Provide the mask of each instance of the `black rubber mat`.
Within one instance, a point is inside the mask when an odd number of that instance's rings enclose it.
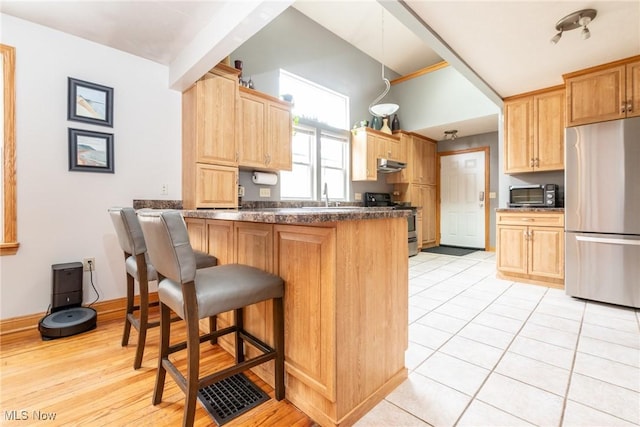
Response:
[[[206,387],[200,389],[198,393],[198,398],[203,405],[211,415],[219,426],[224,424],[264,402],[270,399],[268,395],[251,381],[244,374],[239,373]]]
[[[465,248],[449,246],[437,246],[435,247],[422,249],[422,252],[434,253],[439,254],[457,256],[464,256],[482,249]]]

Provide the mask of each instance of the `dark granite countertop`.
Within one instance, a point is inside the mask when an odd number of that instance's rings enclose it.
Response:
[[[564,207],[550,208],[535,207],[521,208],[517,208],[497,208],[495,212],[521,212],[525,213],[525,212],[548,213],[564,213]]]
[[[339,207],[302,207],[298,208],[269,208],[247,209],[216,209],[182,210],[184,218],[200,218],[282,224],[306,224],[354,220],[363,220],[387,218],[399,218],[408,217],[412,212],[408,210],[394,210],[390,208]]]

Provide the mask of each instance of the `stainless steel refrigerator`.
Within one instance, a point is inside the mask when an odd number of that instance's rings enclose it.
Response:
[[[567,295],[598,301],[640,308],[640,117],[568,128],[566,129],[565,152],[565,288]]]

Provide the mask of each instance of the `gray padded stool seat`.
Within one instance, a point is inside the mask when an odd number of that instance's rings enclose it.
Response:
[[[159,326],[159,322],[148,322],[148,307],[158,305],[158,303],[149,303],[149,281],[157,281],[157,272],[148,259],[147,250],[142,230],[135,211],[130,207],[115,207],[109,209],[109,214],[112,220],[120,246],[124,253],[127,284],[127,297],[125,321],[122,343],[122,347],[128,345],[130,331],[132,324],[139,334],[134,363],[134,369],[140,368],[142,361],[146,339],[146,333],[148,328]],[[217,265],[217,259],[213,256],[200,251],[195,251],[196,263],[196,268],[204,268]],[[134,281],[138,281],[140,289],[140,305],[134,305]],[[135,316],[135,311],[139,311],[139,317]]]
[[[275,399],[281,401],[284,397],[284,322],[283,305],[284,283],[280,277],[250,266],[235,264],[225,265],[196,270],[194,254],[190,244],[185,223],[180,213],[176,211],[146,211],[138,213],[151,262],[158,272],[159,280],[158,288],[161,316],[161,340],[159,361],[153,400],[154,405],[161,403],[167,371],[185,393],[185,405],[183,419],[183,426],[193,426],[198,388],[204,387],[275,358]],[[236,364],[212,374],[200,377],[199,372],[200,343],[220,337],[235,332]],[[243,307],[269,299],[273,300],[274,344],[273,348],[250,334],[243,329]],[[175,367],[168,355],[185,349],[185,343],[170,345],[170,309],[186,321],[187,331],[186,347],[187,353],[186,377]],[[212,317],[233,309],[235,325],[200,336],[199,319]],[[245,341],[263,353],[246,361],[244,356]]]

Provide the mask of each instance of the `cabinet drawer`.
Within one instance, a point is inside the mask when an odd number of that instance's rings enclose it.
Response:
[[[529,212],[531,213],[498,212],[496,220],[498,225],[535,225],[539,226],[564,227],[564,213],[547,213]]]

